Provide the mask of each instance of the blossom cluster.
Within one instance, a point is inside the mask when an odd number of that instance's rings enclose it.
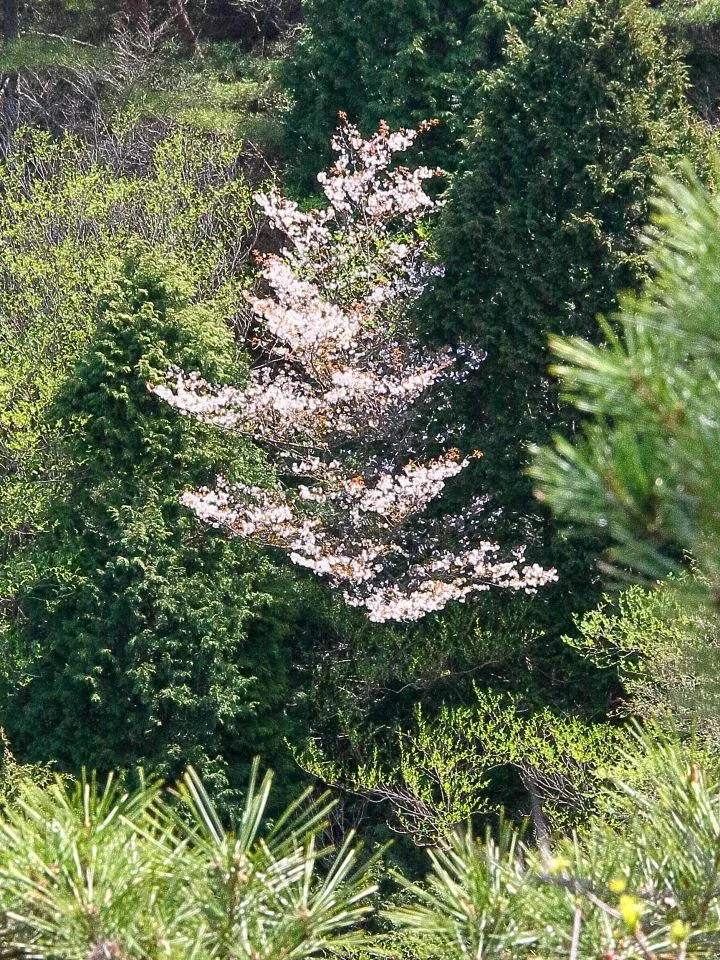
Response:
[[[294,563],[330,580],[350,605],[363,607],[372,621],[415,620],[491,585],[530,592],[555,579],[555,571],[525,563],[521,548],[502,561],[499,545],[482,538],[483,509],[470,508],[460,517],[429,518],[428,507],[442,496],[447,482],[467,468],[478,453],[462,456],[455,448],[428,460],[425,451],[433,439],[433,412],[447,405],[447,390],[482,363],[483,353],[462,345],[430,351],[412,334],[408,308],[443,267],[434,260],[418,224],[440,204],[425,191],[425,183],[443,172],[426,167],[408,169],[395,162],[427,127],[391,132],[385,124],[367,140],[344,117],[333,141],[337,161],[317,178],[327,200],[324,208],[305,211],[273,189],[255,199],[279,238],[278,251],[260,261],[259,288],[247,298],[252,315],[248,344],[253,360],[243,387],[212,385],[195,373],[170,370],[166,382],[150,388],[178,409],[217,426],[249,435],[265,447],[282,483],[272,490],[218,480],[214,488],[185,493],[184,502],[202,518],[234,535],[284,550]]]
[[[209,523],[237,535],[284,550],[295,564],[307,568],[343,590],[344,599],[350,606],[363,607],[372,621],[419,620],[429,612],[441,610],[450,600],[463,601],[468,595],[494,586],[531,592],[555,579],[555,572],[524,562],[524,549],[516,549],[509,560],[498,560],[499,544],[483,540],[455,551],[439,550],[437,534],[423,530],[424,558],[412,537],[397,533],[404,523],[442,493],[446,480],[458,474],[469,462],[454,451],[426,464],[407,464],[398,474],[383,474],[369,487],[361,476],[345,479],[337,489],[321,484],[311,487],[300,485],[295,496],[280,488],[270,490],[241,484],[229,485],[221,478],[214,488],[185,493],[183,502]],[[344,526],[328,524],[326,515],[311,516],[304,508],[307,503],[333,507],[334,516],[344,519]],[[466,518],[443,517],[442,530],[462,531]],[[398,554],[405,560],[402,571],[397,568]],[[467,537],[456,538],[461,544]]]

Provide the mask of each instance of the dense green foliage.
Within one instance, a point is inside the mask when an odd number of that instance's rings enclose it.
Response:
[[[501,827],[497,840],[489,831],[483,843],[461,835],[431,856],[433,868],[426,885],[414,885],[409,890],[418,899],[395,913],[396,920],[436,942],[436,955],[453,958],[525,958],[574,957],[595,960],[599,957],[630,958],[712,957],[717,954],[720,932],[718,889],[718,776],[716,767],[702,767],[676,744],[652,744],[640,737],[629,740],[625,758],[630,768],[649,746],[650,750],[650,789],[640,790],[628,782],[617,782],[607,800],[617,802],[617,789],[629,798],[633,816],[619,829],[597,819],[583,833],[558,845],[552,855],[542,856],[526,849],[516,830]]]
[[[211,481],[217,468],[231,479],[262,480],[267,475],[258,454],[176,414],[147,391],[146,382],[159,379],[172,364],[184,364],[224,380],[238,375],[238,360],[230,331],[217,314],[217,304],[192,304],[193,285],[146,258],[128,264],[126,277],[106,288],[93,321],[97,331],[84,357],[52,406],[71,468],[68,493],[51,510],[47,530],[16,562],[25,580],[15,599],[19,609],[8,642],[15,660],[4,658],[3,724],[23,758],[56,762],[72,772],[85,765],[104,771],[138,765],[173,776],[191,761],[219,788],[227,787],[228,767],[281,742],[288,667],[281,624],[266,615],[269,569],[238,542],[197,530],[197,522],[178,501],[183,488]]]
[[[560,7],[549,6],[525,34],[510,41],[506,63],[484,79],[474,137],[451,188],[441,233],[447,276],[436,313],[443,328],[478,341],[488,354],[471,397],[481,439],[488,488],[508,506],[527,505],[528,484],[522,481],[521,469],[527,458],[523,444],[545,438],[550,427],[571,426],[574,414],[558,411],[556,389],[546,375],[548,360],[548,333],[595,335],[597,314],[609,312],[619,291],[637,284],[645,269],[639,233],[647,218],[653,177],[689,155],[702,165],[707,162],[703,135],[684,102],[684,73],[680,63],[666,47],[654,21],[640,3],[576,1]]]
[[[688,67],[691,84],[690,98],[700,116],[715,126],[719,117],[720,89],[720,5],[716,0],[664,0],[658,11],[670,40],[682,50]]]
[[[425,328],[475,342],[489,353],[470,389],[459,391],[449,413],[448,433],[463,447],[478,446],[485,454],[473,472],[472,487],[490,493],[504,513],[495,520],[496,535],[508,533],[560,568],[560,583],[527,603],[501,598],[481,601],[471,610],[451,611],[416,630],[354,633],[336,644],[336,664],[319,663],[320,722],[311,730],[314,746],[304,760],[313,773],[360,796],[386,800],[390,821],[423,808],[424,826],[461,819],[469,809],[488,810],[497,798],[514,813],[528,812],[528,795],[515,773],[494,774],[489,784],[483,770],[512,767],[520,755],[533,765],[533,718],[556,718],[569,710],[578,752],[585,752],[591,768],[602,754],[587,748],[597,723],[617,696],[617,663],[599,672],[560,640],[572,628],[572,615],[596,603],[598,586],[593,567],[602,539],[582,544],[555,533],[552,522],[531,496],[532,484],[521,472],[529,460],[526,443],[546,437],[551,428],[572,428],[575,412],[559,410],[556,387],[546,374],[548,332],[578,330],[595,336],[597,311],[609,311],[622,287],[639,284],[646,268],[640,231],[649,213],[654,175],[690,156],[707,168],[708,139],[686,103],[684,66],[668,47],[652,14],[636,3],[597,4],[579,1],[563,6],[550,5],[532,22],[509,34],[503,51],[474,82],[473,105],[479,112],[475,132],[452,181],[439,231],[439,247],[448,272],[422,307]],[[491,749],[485,749],[475,687],[486,697],[502,690],[521,697],[526,737],[519,733],[512,717],[504,716]],[[362,14],[335,22],[327,12],[327,30],[311,15],[307,43],[323,58],[341,29],[362,31]],[[352,55],[377,82],[394,83],[399,71],[375,67],[388,53],[363,34],[373,53]],[[349,83],[357,96],[352,109],[359,114],[372,102],[360,81]],[[368,15],[383,23],[406,12],[393,4],[381,16],[368,6]],[[424,778],[422,770],[445,770],[439,803],[434,774]],[[307,68],[303,76],[331,91],[333,86]],[[350,67],[336,75],[337,84],[354,75]],[[508,758],[509,743],[518,748],[515,760]],[[300,98],[295,117],[309,109]],[[557,804],[547,815],[558,819]],[[423,736],[415,712],[421,711]]]
[[[630,692],[644,700],[642,711],[671,712],[713,739],[717,721],[717,614],[697,606],[704,600],[717,605],[718,561],[716,435],[718,286],[716,265],[720,221],[717,200],[698,185],[691,188],[668,182],[665,197],[658,202],[657,224],[650,232],[650,261],[655,273],[638,296],[625,298],[618,319],[621,333],[607,331],[609,343],[602,349],[580,339],[553,340],[553,348],[564,362],[557,370],[569,398],[592,417],[575,444],[556,437],[554,448],[540,449],[532,471],[559,517],[606,529],[612,538],[614,561],[651,577],[666,574],[683,563],[683,554],[691,553],[701,576],[684,585],[685,598],[666,594],[650,603],[640,594],[641,604],[621,609],[621,621],[598,615],[581,625],[586,647],[593,656],[611,655],[623,661]],[[649,676],[642,662],[649,659]]]
[[[664,41],[655,18],[640,2],[576,0],[568,4],[547,6],[523,35],[509,36],[505,63],[484,76],[478,96],[479,111],[471,142],[452,183],[440,230],[440,251],[448,272],[428,304],[430,330],[476,342],[488,352],[485,364],[453,409],[453,418],[468,423],[474,443],[485,453],[475,472],[475,482],[492,496],[503,513],[499,528],[535,546],[536,553],[561,571],[559,586],[546,594],[548,606],[543,621],[550,639],[569,628],[571,613],[596,601],[592,570],[601,547],[602,529],[584,542],[555,533],[553,521],[532,497],[532,484],[522,473],[529,460],[527,444],[546,441],[551,430],[576,430],[577,412],[559,404],[557,386],[548,373],[547,337],[551,332],[597,337],[596,315],[612,310],[620,290],[638,285],[646,269],[640,230],[649,215],[654,176],[690,157],[705,171],[708,164],[707,137],[686,103],[684,66]]]
[[[574,446],[564,438],[539,453],[533,472],[559,516],[606,529],[615,542],[614,558],[648,575],[663,575],[678,564],[683,551],[693,554],[714,598],[720,575],[717,470],[718,424],[713,412],[717,401],[718,365],[717,317],[719,293],[716,256],[720,245],[720,212],[717,199],[702,188],[668,184],[665,199],[659,202],[657,226],[650,234],[653,277],[638,297],[626,297],[619,318],[620,332],[607,331],[608,343],[601,349],[582,339],[553,340],[553,349],[563,362],[557,370],[568,398],[592,417]]]
[[[383,118],[393,126],[410,125],[432,117],[440,120],[440,125],[423,144],[423,159],[451,170],[456,167],[459,142],[472,116],[477,73],[495,66],[502,57],[503,40],[507,29],[526,23],[534,4],[531,0],[508,0],[479,4],[462,0],[443,3],[436,0],[415,0],[409,3],[394,4],[368,0],[309,0],[304,6],[304,30],[286,70],[286,83],[295,102],[286,126],[289,158],[309,186],[319,166],[317,159],[326,157],[339,110],[344,112],[365,131],[372,131]]]
[[[629,765],[648,750],[648,787],[620,781],[606,792],[609,805],[627,796],[633,816],[612,826],[596,818],[585,830],[541,855],[506,823],[477,843],[468,830],[431,853],[431,872],[423,884],[403,881],[402,904],[384,903],[383,915],[399,933],[371,939],[356,926],[373,907],[372,863],[361,866],[350,837],[336,852],[315,846],[330,810],[323,798],[311,805],[298,800],[270,828],[263,823],[271,778],[258,782],[256,769],[233,830],[224,829],[198,777],[190,770],[176,789],[174,801],[155,783],[124,794],[114,782],[38,785],[27,777],[0,816],[3,935],[20,950],[36,956],[241,957],[275,960],[329,955],[476,958],[622,957],[708,958],[717,954],[720,929],[718,886],[718,776],[716,766],[702,764],[675,744],[636,737],[621,756]]]
[[[258,474],[247,454],[221,443],[176,420],[147,394],[143,378],[183,359],[219,375],[236,368],[228,319],[237,312],[247,280],[243,267],[249,253],[250,192],[240,172],[239,143],[220,134],[202,135],[185,128],[163,135],[156,143],[136,142],[134,129],[106,144],[113,151],[102,158],[76,139],[53,143],[47,136],[28,134],[2,169],[0,331],[0,526],[3,542],[0,584],[4,688],[11,699],[0,713],[29,757],[57,761],[74,770],[87,763],[105,770],[142,763],[177,772],[190,760],[217,772],[217,789],[227,787],[227,769],[266,749],[280,766],[284,729],[277,716],[287,681],[287,653],[282,653],[287,617],[283,604],[268,614],[262,569],[235,545],[231,550],[220,538],[196,542],[193,522],[176,503],[185,484],[211,480],[224,463]],[[183,309],[171,305],[171,317],[142,314],[133,328],[130,300],[116,317],[109,305],[97,307],[138,241],[151,244],[156,256],[182,259],[184,279],[173,296],[188,301]],[[107,410],[107,378],[119,378],[116,409]],[[248,652],[255,643],[267,643],[267,663]],[[193,314],[189,304],[197,297],[209,302]],[[263,627],[248,627],[254,615],[265,617]],[[33,553],[32,542],[43,529],[46,534]],[[35,682],[31,692],[25,684],[30,670]],[[223,602],[237,593],[237,606]]]
[[[531,544],[535,554],[560,568],[560,583],[537,598],[514,639],[501,624],[514,620],[504,599],[478,604],[479,620],[493,625],[482,647],[464,625],[446,631],[439,623],[412,633],[410,651],[421,649],[431,654],[413,676],[402,679],[404,654],[384,655],[398,644],[394,636],[360,637],[374,651],[369,668],[361,648],[351,677],[341,677],[343,764],[367,762],[367,746],[379,724],[387,753],[386,724],[407,730],[418,702],[436,713],[440,700],[462,711],[473,698],[472,683],[452,680],[467,669],[476,682],[527,693],[534,709],[571,705],[596,721],[614,681],[611,671],[596,675],[560,642],[576,611],[591,607],[599,595],[595,561],[602,547],[602,529],[590,543],[567,538],[532,497],[532,482],[522,474],[529,460],[527,444],[545,440],[553,429],[575,430],[577,413],[559,405],[556,383],[547,375],[547,337],[552,331],[597,336],[596,314],[611,311],[622,288],[637,287],[646,271],[641,230],[649,214],[654,177],[690,157],[705,175],[710,167],[708,135],[688,105],[685,67],[662,35],[660,19],[640,3],[578,1],[563,5],[549,4],[538,13],[489,5],[473,18],[469,10],[442,10],[449,20],[468,18],[462,44],[452,53],[432,44],[432,19],[440,9],[363,5],[352,13],[311,3],[306,33],[291,67],[297,103],[289,122],[291,134],[316,145],[325,136],[339,105],[370,128],[384,113],[399,123],[436,110],[429,90],[437,83],[452,97],[439,60],[447,55],[454,83],[463,83],[468,100],[454,111],[454,137],[459,137],[472,112],[478,117],[451,183],[437,241],[447,274],[421,307],[421,321],[429,333],[472,341],[488,354],[469,390],[459,390],[449,414],[448,432],[462,448],[478,446],[484,455],[463,487],[487,491],[503,514],[496,519],[496,532]],[[416,52],[417,74],[404,76],[403,43]],[[432,678],[434,639],[446,658]],[[476,651],[465,660],[460,636]],[[377,696],[364,679],[375,670]],[[501,30],[482,34],[494,16]],[[342,646],[353,657],[356,643],[343,641]],[[371,21],[387,42],[376,43]],[[404,88],[425,99],[414,102]]]
[[[720,718],[716,669],[718,651],[719,625],[716,613],[705,604],[692,600],[691,587],[700,585],[683,578],[678,580],[670,579],[650,589],[635,585],[613,597],[605,595],[599,607],[577,618],[576,630],[566,641],[601,669],[615,672],[623,690],[617,710],[654,722],[671,724],[688,735],[695,735],[712,745],[717,737],[717,725]]]
[[[438,844],[475,815],[499,814],[504,806],[516,805],[524,816],[532,816],[538,841],[578,820],[585,820],[593,809],[602,780],[618,749],[618,732],[607,724],[586,724],[576,717],[555,715],[548,707],[533,712],[520,698],[475,688],[473,702],[453,708],[444,707],[437,716],[425,717],[418,705],[410,728],[396,731],[390,746],[364,745],[365,763],[355,768],[323,758],[312,744],[300,758],[308,770],[325,782],[335,784],[353,794],[374,802],[387,803],[392,827],[422,845]]]

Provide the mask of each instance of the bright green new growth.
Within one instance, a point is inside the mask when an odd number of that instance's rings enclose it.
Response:
[[[660,11],[664,20],[672,26],[682,26],[686,27],[709,26],[717,25],[720,20],[720,2],[716,0],[664,0]]]
[[[394,731],[393,741],[381,751],[376,747],[369,761],[352,770],[325,759],[316,745],[311,743],[299,759],[304,768],[323,781],[376,802],[386,802],[391,826],[422,845],[443,844],[458,826],[476,815],[498,814],[500,806],[495,799],[498,777],[513,772],[525,797],[525,812],[532,815],[537,839],[546,843],[551,831],[560,831],[592,814],[603,777],[615,758],[621,733],[607,724],[589,724],[576,717],[563,717],[546,707],[534,711],[523,705],[521,698],[475,688],[475,702],[467,706],[443,707],[436,716],[426,717],[420,706],[416,707],[413,728]]]
[[[266,812],[273,776],[259,777],[256,763],[240,812],[230,830],[225,829],[198,776],[190,769],[171,796],[157,783],[147,783],[127,793],[111,776],[104,785],[89,775],[70,785],[58,780],[46,788],[27,782],[16,800],[0,816],[0,909],[3,915],[2,943],[25,955],[83,960],[91,958],[132,957],[141,960],[160,958],[302,960],[363,942],[357,926],[368,910],[374,887],[350,837],[337,852],[318,844],[330,805],[325,796],[309,803],[307,791],[269,826]]]
[[[576,633],[565,638],[566,642],[601,669],[615,671],[625,693],[618,710],[661,725],[669,723],[676,726],[686,735],[694,734],[712,750],[716,747],[720,719],[720,699],[715,666],[720,643],[720,622],[715,612],[688,596],[689,581],[685,578],[678,580],[670,579],[650,590],[635,584],[612,598],[606,594],[599,606],[576,619]]]
[[[48,502],[63,488],[64,466],[57,450],[57,436],[46,412],[94,331],[94,307],[102,284],[114,277],[130,247],[140,238],[152,244],[158,255],[178,256],[204,295],[212,294],[230,318],[237,308],[244,279],[237,277],[237,266],[247,254],[250,191],[238,171],[238,144],[230,139],[179,129],[157,142],[149,152],[144,148],[135,155],[132,130],[110,142],[116,154],[112,161],[100,161],[80,142],[67,138],[58,143],[41,134],[27,134],[20,149],[0,166],[0,441],[0,534],[7,552],[42,525]]]
[[[548,960],[553,957],[591,960],[606,956],[624,960],[715,957],[720,946],[720,783],[716,770],[702,770],[682,746],[642,736],[629,739],[620,757],[630,769],[638,755],[649,755],[652,770],[649,789],[641,791],[629,784],[613,784],[607,795],[610,805],[618,788],[627,795],[632,816],[619,831],[596,819],[579,837],[562,841],[544,858],[526,847],[514,829],[502,827],[497,841],[489,833],[484,842],[474,842],[470,835],[456,837],[445,848],[431,854],[433,868],[426,885],[406,884],[413,902],[390,915],[400,926],[433,938],[439,956],[452,960],[506,960]]]
[[[373,861],[361,866],[351,833],[339,851],[324,850],[318,842],[330,808],[324,796],[309,804],[305,793],[271,824],[265,820],[271,775],[259,782],[255,765],[246,797],[230,831],[224,828],[198,777],[190,770],[169,797],[156,782],[127,793],[111,778],[103,788],[94,777],[42,786],[27,780],[0,817],[0,907],[5,918],[4,938],[22,952],[42,957],[178,957],[296,960],[374,946],[362,927],[375,886],[369,879]],[[601,955],[622,958],[712,958],[720,947],[720,782],[716,768],[702,768],[683,746],[639,736],[629,738],[618,756],[629,768],[638,755],[646,756],[651,773],[646,790],[619,782],[606,790],[609,805],[624,792],[633,815],[616,829],[596,819],[581,834],[540,855],[523,841],[523,834],[505,823],[479,843],[467,832],[452,836],[430,855],[431,871],[425,883],[410,883],[395,875],[405,892],[402,906],[386,906],[385,915],[404,935],[433,947],[429,954],[455,960],[548,960],[553,957],[595,960]],[[376,939],[380,956],[389,938]]]
[[[52,130],[77,129],[95,146],[22,133],[0,175],[0,715],[23,762],[5,752],[0,773],[0,955],[48,960],[296,960],[352,956],[439,960],[672,960],[720,956],[720,815],[716,719],[695,701],[715,688],[697,673],[699,648],[716,658],[717,617],[667,586],[632,589],[578,618],[569,639],[569,610],[587,609],[590,577],[575,545],[552,544],[565,559],[562,590],[512,607],[460,606],[416,629],[371,627],[242,545],[200,528],[178,498],[223,471],[230,479],[269,485],[273,479],[257,449],[177,416],[145,389],[175,363],[221,382],[242,382],[245,366],[230,330],[252,342],[242,305],[255,245],[268,252],[277,238],[251,210],[249,178],[264,176],[277,148],[274,66],[203,41],[203,57],[184,64],[165,45],[125,59],[114,47],[86,48],[66,38],[80,17],[92,43],[104,43],[110,7],[100,0],[24,4],[39,30],[58,16],[66,39],[28,37],[1,50],[4,68],[39,74]],[[641,236],[655,175],[688,155],[707,176],[707,139],[688,106],[677,36],[693,39],[715,18],[716,0],[666,0],[651,10],[641,0],[303,0],[306,26],[288,66],[297,100],[286,141],[315,171],[341,107],[370,129],[382,117],[397,125],[439,115],[421,159],[462,168],[450,191],[443,230],[449,271],[438,323],[490,351],[471,397],[454,396],[447,412],[460,446],[483,449],[481,487],[507,508],[499,518],[537,549],[554,535],[528,497],[524,442],[576,424],[546,374],[547,332],[596,336],[595,312],[612,310],[621,286],[637,288],[648,268]],[[653,239],[654,286],[625,309],[637,355],[615,338],[578,377],[594,378],[586,453],[599,477],[594,496],[629,545],[640,525],[654,552],[647,570],[654,575],[691,549],[718,596],[717,485],[689,470],[716,472],[718,263],[720,209],[714,199],[677,193],[664,265]],[[390,827],[433,849],[429,883],[382,890],[398,931],[368,943],[361,933],[373,884],[358,863],[349,821],[383,837],[385,814]],[[308,770],[352,796],[329,824],[325,798],[272,820],[270,781],[254,774],[244,803],[237,789],[258,749],[279,763],[283,737],[296,744],[317,736],[301,759]],[[662,483],[663,507],[646,519],[634,451],[596,442],[623,429],[650,454],[640,466]],[[266,4],[187,0],[194,26],[257,10]],[[547,461],[558,476],[548,491],[581,513],[583,486],[557,493],[579,464],[561,461],[567,445]],[[90,116],[52,97],[75,79],[94,106]],[[138,762],[150,773],[175,778],[189,761],[197,767],[171,792],[133,772]],[[51,781],[45,760],[61,770],[98,766],[100,774]],[[405,842],[394,855],[411,871],[428,855]],[[496,828],[480,843],[455,829],[469,820]],[[623,713],[648,721],[642,739],[627,741]],[[665,729],[677,724],[693,747],[665,744]],[[531,821],[527,831],[499,824],[503,815]],[[265,155],[238,140],[259,135]],[[477,132],[459,145],[479,108]],[[229,809],[239,814],[230,831],[221,819]],[[344,833],[335,854],[324,842]]]

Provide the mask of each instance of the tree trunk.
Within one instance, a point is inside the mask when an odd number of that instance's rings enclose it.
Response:
[[[197,37],[190,20],[187,11],[186,0],[175,0],[175,18],[180,36],[187,53],[192,56],[197,53]]]
[[[543,858],[548,859],[550,855],[550,831],[544,813],[541,799],[531,774],[523,771],[521,778],[529,794],[531,809],[531,815],[537,844]]]

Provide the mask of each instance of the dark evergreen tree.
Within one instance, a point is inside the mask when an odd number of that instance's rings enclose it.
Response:
[[[440,237],[447,274],[428,309],[442,335],[469,339],[487,349],[487,359],[465,395],[466,418],[485,456],[478,466],[477,483],[496,498],[508,527],[518,531],[518,541],[546,544],[545,562],[561,564],[561,586],[549,597],[555,630],[565,627],[558,605],[564,595],[567,610],[581,606],[590,568],[578,548],[555,539],[548,519],[532,496],[532,482],[522,474],[528,461],[527,444],[545,441],[554,428],[572,433],[577,413],[559,405],[555,381],[547,375],[549,333],[598,337],[597,315],[613,311],[619,291],[638,284],[645,270],[641,229],[648,218],[654,177],[689,156],[707,170],[707,140],[685,100],[686,78],[682,62],[666,44],[653,13],[637,0],[573,0],[565,4],[547,4],[524,36],[509,34],[505,64],[483,77],[474,136],[450,190]]]
[[[67,454],[76,465],[70,495],[56,506],[50,528],[24,560],[38,571],[32,586],[20,597],[15,640],[25,679],[12,675],[11,664],[5,664],[8,703],[2,720],[19,755],[38,761],[56,760],[61,768],[75,771],[84,765],[103,771],[140,765],[171,777],[190,762],[202,770],[219,793],[234,783],[233,768],[260,752],[276,763],[281,760],[288,667],[281,603],[268,612],[268,589],[274,571],[242,542],[202,528],[178,500],[184,488],[212,481],[216,468],[254,483],[269,475],[261,457],[247,441],[234,441],[178,414],[149,392],[146,385],[176,363],[222,381],[242,373],[230,331],[209,307],[192,303],[193,289],[177,273],[140,257],[107,292],[98,306],[98,335],[54,406],[64,428]]]
[[[412,125],[423,119],[438,118],[442,123],[422,141],[423,161],[454,169],[459,151],[459,138],[465,134],[468,119],[473,115],[474,82],[479,70],[499,63],[507,28],[526,23],[536,0],[492,0],[478,4],[475,0],[411,0],[401,3],[388,3],[381,0],[306,0],[304,7],[305,30],[286,69],[286,81],[295,103],[287,125],[287,146],[291,163],[295,165],[305,186],[312,187],[312,176],[321,165],[317,157],[330,159],[329,142],[341,110],[369,134],[383,118],[393,127]]]

